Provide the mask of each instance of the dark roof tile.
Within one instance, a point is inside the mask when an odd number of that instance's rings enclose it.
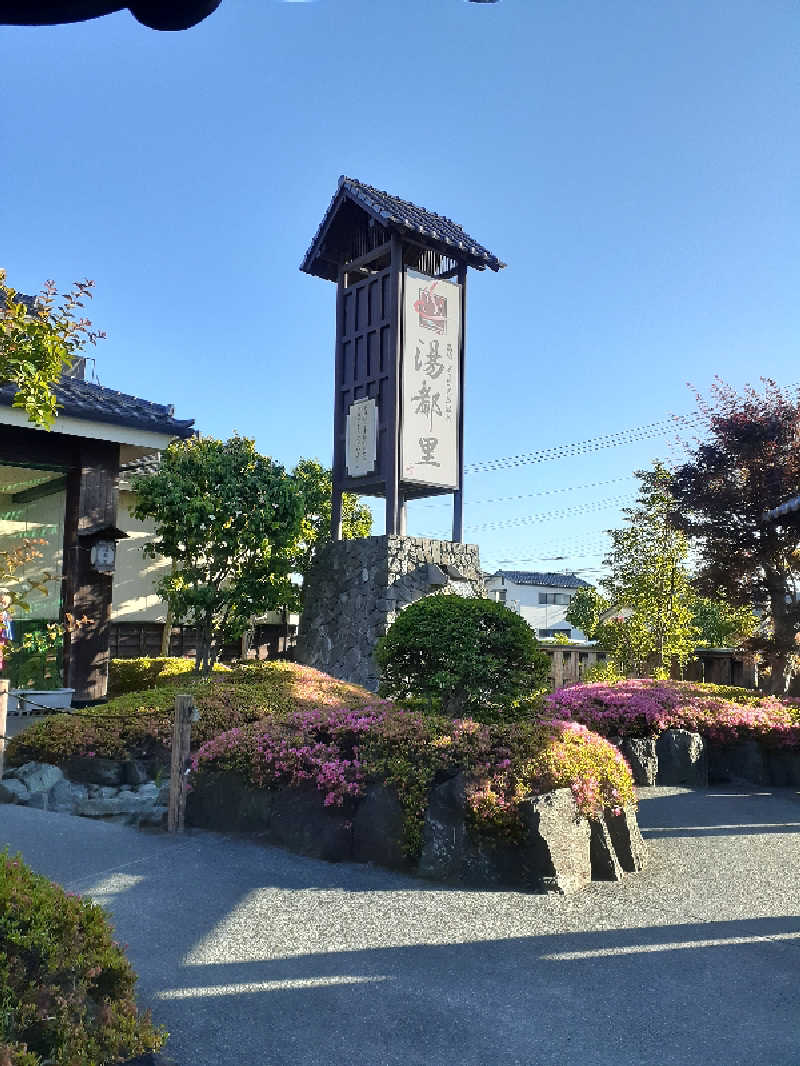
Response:
[[[495,576],[501,576],[515,584],[562,588],[570,588],[591,587],[591,583],[570,574],[542,572],[512,571],[498,570]]]
[[[301,265],[301,271],[328,278],[316,262],[319,254],[318,244],[334,212],[338,198],[342,192],[386,227],[404,233],[420,234],[444,245],[455,259],[461,259],[480,270],[487,266],[496,272],[507,265],[463,230],[463,227],[447,217],[431,211],[353,178],[341,175],[337,190]]]
[[[194,419],[183,420],[174,418],[174,408],[170,405],[158,404],[93,383],[64,376],[54,387],[60,415],[96,422],[147,430],[183,438],[193,436]],[[16,392],[15,384],[5,384],[0,387],[0,405],[11,406]]]

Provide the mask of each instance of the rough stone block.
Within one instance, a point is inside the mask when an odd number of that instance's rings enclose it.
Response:
[[[49,764],[38,762],[28,762],[10,772],[7,776],[20,781],[33,793],[38,792],[46,792],[58,782],[64,778],[64,773],[59,767]]]
[[[708,764],[705,741],[699,734],[681,729],[668,729],[659,736],[656,743],[656,750],[658,758],[658,768],[656,784],[661,786],[707,787],[708,782]]]
[[[634,805],[627,805],[621,809],[620,814],[614,814],[609,808],[604,811],[604,818],[617,859],[625,872],[638,872],[646,866],[647,850],[638,823]]]
[[[23,782],[9,777],[4,777],[0,783],[0,803],[6,804],[11,803],[19,803],[23,805],[27,805],[27,801],[30,795],[29,791]]]
[[[123,782],[132,785],[140,785],[147,781],[150,776],[148,764],[140,760],[127,760],[123,766]]]
[[[61,779],[48,792],[48,810],[72,812],[77,807],[78,803],[88,798],[86,787],[74,784],[66,779]]]
[[[124,764],[118,761],[97,757],[79,757],[75,756],[68,760],[66,767],[67,776],[74,781],[109,786],[120,786],[124,779]]]
[[[403,851],[405,812],[395,792],[381,785],[369,786],[359,803],[353,819],[353,859],[358,862],[373,862],[392,868],[405,868],[409,866],[409,861]]]
[[[524,883],[532,889],[567,894],[577,891],[591,880],[590,829],[588,821],[580,816],[570,789],[565,788],[525,800],[520,803],[520,814],[527,831],[525,840],[519,852]]]
[[[780,749],[765,749],[768,776],[770,784],[780,787],[791,787],[800,786],[800,751],[782,748]]]
[[[344,808],[324,807],[324,794],[315,788],[302,789],[285,789],[274,792],[269,837],[273,842],[304,855],[329,861],[346,861],[352,859],[353,849],[353,834],[351,813]]]
[[[761,746],[757,740],[743,740],[734,744],[724,745],[710,741],[707,746],[709,767],[708,774],[710,783],[724,783],[744,781],[759,784],[767,784],[769,780],[768,765]]]
[[[624,872],[617,856],[611,837],[609,829],[604,819],[590,819],[590,826],[591,833],[590,846],[592,880],[613,881],[618,881],[623,878]]]
[[[653,736],[644,738],[626,738],[622,741],[621,752],[630,765],[636,785],[642,787],[651,787],[655,785],[658,768],[658,760],[656,752],[656,740]]]
[[[31,808],[43,810],[48,810],[48,794],[44,791],[30,792],[25,805]]]
[[[470,847],[465,821],[466,801],[466,790],[464,774],[459,774],[431,789],[424,818],[423,833],[423,845],[417,869],[419,876],[440,880],[447,880],[460,877],[463,870],[465,856]]]
[[[194,775],[187,797],[186,810],[186,824],[218,831],[262,832],[268,829],[270,824],[273,792],[251,788],[239,774],[219,772]],[[157,802],[161,802],[162,792],[158,793]],[[168,787],[165,795],[168,803]]]

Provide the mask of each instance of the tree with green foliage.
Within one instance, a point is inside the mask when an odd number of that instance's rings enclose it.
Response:
[[[606,599],[592,586],[581,586],[573,596],[566,614],[566,619],[570,624],[583,632],[588,640],[593,640],[600,624],[600,616],[609,609],[610,605]]]
[[[456,717],[469,716],[484,722],[512,719],[529,711],[534,697],[544,687],[549,671],[549,658],[541,650],[530,627],[519,615],[497,602],[484,599],[469,599],[446,593],[435,593],[416,601],[403,610],[377,645],[375,657],[381,672],[380,694],[400,699],[416,698],[426,701],[430,709]]]
[[[692,613],[694,625],[697,632],[697,646],[717,648],[738,648],[752,639],[759,626],[759,619],[750,606],[734,606],[728,603],[723,593],[719,592],[713,597],[694,596],[692,602]]]
[[[800,493],[800,406],[796,392],[783,391],[772,381],[764,378],[762,391],[747,386],[742,396],[717,378],[709,401],[696,397],[706,424],[706,439],[690,448],[689,459],[677,469],[672,485],[674,526],[689,538],[698,558],[696,583],[700,591],[712,596],[722,589],[731,606],[762,610],[766,624],[761,632],[752,638],[749,645],[766,656],[772,694],[785,694],[797,665],[800,648],[800,599],[796,590],[800,571],[800,524],[795,520],[777,521],[767,518],[765,513]]]
[[[683,667],[695,648],[696,636],[692,614],[692,593],[688,564],[688,545],[686,536],[671,524],[674,502],[671,492],[672,474],[658,461],[651,470],[635,473],[641,484],[636,507],[624,509],[628,522],[624,528],[610,531],[612,545],[604,561],[610,574],[600,583],[612,610],[619,609],[621,613],[600,624],[595,633],[602,647],[608,650],[617,666],[625,673],[643,674],[651,670],[663,674],[669,671],[674,656]]]
[[[253,617],[286,603],[290,594],[290,547],[299,535],[304,501],[294,479],[275,461],[256,452],[253,440],[236,436],[225,442],[206,437],[174,442],[163,452],[158,472],[133,480],[137,498],[134,517],[155,521],[155,539],[143,548],[148,557],[165,556],[173,560],[173,571],[158,582],[157,591],[165,600],[176,622],[187,622],[197,628],[196,669],[206,675],[218,658],[225,640],[241,636]]]
[[[53,387],[64,371],[71,368],[76,358],[87,343],[94,344],[106,334],[94,329],[89,319],[81,315],[86,299],[92,298],[93,281],[76,282],[68,293],[58,295],[54,281],[48,281],[35,301],[22,298],[15,289],[6,284],[6,272],[0,269],[0,383],[14,383],[17,389],[12,406],[25,410],[30,422],[42,428],[51,428],[55,422],[57,404]]]
[[[291,549],[292,570],[303,578],[304,586],[314,558],[320,549],[331,541],[332,478],[330,469],[323,466],[318,460],[301,458],[291,472],[303,497],[303,515],[299,537]],[[344,493],[342,503],[342,539],[355,539],[369,536],[372,528],[372,513],[354,493]],[[302,587],[298,592],[299,606],[302,606]]]

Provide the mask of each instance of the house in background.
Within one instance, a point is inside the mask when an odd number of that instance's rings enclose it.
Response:
[[[540,639],[547,639],[562,635],[570,640],[586,642],[586,635],[566,621],[566,614],[572,598],[580,587],[591,587],[590,583],[572,574],[500,570],[486,580],[486,597],[503,603],[525,619]]]
[[[88,621],[65,638],[63,679],[65,687],[74,689],[75,704],[91,703],[106,698],[115,544],[126,544],[126,531],[119,528],[118,483],[120,465],[161,451],[174,439],[192,436],[193,421],[176,419],[172,406],[148,401],[82,379],[83,364],[80,360],[71,376],[65,375],[54,387],[59,407],[55,428],[49,431],[31,426],[24,411],[12,406],[16,388],[9,384],[0,387],[0,550],[11,550],[34,538],[41,556],[14,577],[19,580],[49,572],[54,576],[46,596],[31,596],[31,622],[63,620],[68,613]]]

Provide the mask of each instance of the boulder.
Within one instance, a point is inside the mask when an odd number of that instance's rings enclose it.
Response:
[[[22,782],[31,793],[46,792],[58,782],[64,778],[64,773],[59,767],[49,764],[38,762],[29,762],[10,771],[6,776]]]
[[[593,880],[618,881],[623,878],[624,872],[616,853],[608,826],[604,818],[598,819],[590,819],[590,848],[591,870]]]
[[[99,757],[82,757],[74,756],[68,760],[66,767],[66,774],[73,781],[109,786],[120,786],[124,779],[124,763],[117,761]]]
[[[156,805],[154,806],[145,808],[138,820],[138,825],[147,826],[160,827],[166,822],[168,810],[167,806]]]
[[[407,868],[410,862],[403,851],[403,844],[405,824],[405,812],[395,792],[381,784],[368,787],[364,796],[359,802],[353,821],[353,859],[358,862],[372,862],[392,868]]]
[[[749,782],[756,784],[769,784],[768,765],[761,745],[755,740],[742,740],[733,744],[723,745],[717,742],[709,742],[707,747],[708,757],[708,776],[711,783]]]
[[[352,860],[353,849],[352,806],[324,806],[324,794],[316,788],[286,788],[272,793],[271,818],[269,824],[269,840],[301,854],[334,862]]]
[[[800,751],[794,749],[780,748],[778,749],[765,749],[766,762],[769,784],[780,787],[793,787],[800,786]]]
[[[259,832],[267,830],[270,824],[273,792],[251,788],[239,774],[226,772],[196,774],[192,778],[186,802],[186,825],[221,831]],[[169,789],[167,785],[157,793],[155,803],[168,807]]]
[[[130,785],[140,785],[148,781],[150,776],[148,764],[140,760],[127,760],[123,765],[123,782]]]
[[[30,792],[25,805],[31,808],[43,810],[48,810],[48,793],[44,791],[39,791],[35,792]]]
[[[642,870],[646,863],[646,847],[637,821],[635,807],[631,804],[620,809],[617,815],[610,809],[604,810],[604,819],[618,861],[624,872],[636,872]]]
[[[644,738],[625,738],[620,745],[621,751],[631,768],[636,786],[651,787],[655,785],[658,768],[658,760],[656,752],[656,740],[654,736]]]
[[[417,869],[419,876],[440,880],[447,880],[460,877],[462,873],[466,854],[471,849],[465,822],[466,805],[466,784],[464,775],[460,773],[430,789],[423,827],[423,845]]]
[[[31,794],[24,783],[14,778],[4,777],[0,783],[0,803],[4,804],[15,803],[26,805]]]
[[[577,891],[591,881],[590,830],[588,821],[579,815],[571,789],[563,788],[542,795],[523,800],[520,804],[520,814],[526,829],[526,837],[520,848],[519,858],[523,881],[529,888],[540,891],[550,891],[567,894]]]
[[[658,768],[656,784],[661,786],[707,787],[708,782],[708,764],[705,741],[699,734],[681,729],[668,729],[659,736],[656,742],[656,750],[658,758]]]
[[[72,813],[76,809],[78,804],[88,798],[86,786],[70,782],[65,778],[55,784],[48,792],[48,810]]]

